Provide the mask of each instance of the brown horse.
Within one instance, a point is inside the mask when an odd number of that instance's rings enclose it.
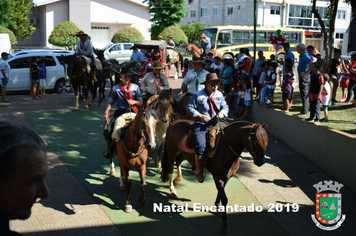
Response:
[[[210,50],[209,52],[213,53],[213,58],[217,57],[222,58],[222,56],[220,52],[214,49]]]
[[[115,147],[114,156],[116,156],[120,163],[121,176],[120,181],[120,186],[122,190],[127,191],[127,194],[125,208],[125,212],[131,212],[132,210],[130,190],[131,188],[131,183],[129,180],[129,170],[136,168],[139,174],[141,182],[141,193],[138,200],[138,205],[143,206],[145,202],[145,192],[147,185],[145,180],[146,170],[146,163],[148,155],[148,150],[152,150],[155,149],[155,129],[158,119],[156,114],[150,106],[145,109],[140,109],[134,120],[123,132],[119,141],[115,143]],[[110,163],[110,175],[115,177],[115,172],[113,160],[111,156]]]
[[[159,141],[158,145],[157,156],[157,170],[160,174],[162,170],[161,165],[161,157],[163,144],[165,141],[166,135],[166,131],[169,125],[169,123],[172,119],[174,115],[173,108],[172,109],[173,99],[172,90],[171,88],[168,90],[161,90],[157,97],[156,101],[153,102],[154,106],[154,109],[157,115],[159,120],[156,126],[156,131],[155,135],[157,136]],[[153,151],[149,151],[149,156],[153,157]],[[151,166],[154,166],[154,162],[153,159],[150,163]]]
[[[178,79],[179,69],[180,64],[181,66],[181,71],[183,71],[183,56],[177,51],[171,49],[167,49],[167,53],[166,62],[174,65],[176,69],[176,73],[175,74],[174,79]],[[168,50],[172,50],[172,60],[170,60],[168,52]]]
[[[186,46],[188,51],[191,53],[192,57],[192,58],[196,57],[200,58],[202,53],[203,53],[202,49],[199,49],[196,45],[192,43],[188,43]]]
[[[224,128],[223,132],[217,147],[215,155],[211,158],[207,158],[206,169],[212,174],[218,193],[216,198],[215,205],[219,206],[221,202],[225,210],[228,200],[224,189],[229,179],[235,174],[239,167],[240,163],[241,152],[246,148],[251,155],[255,165],[262,166],[265,162],[265,157],[264,153],[266,149],[268,141],[267,133],[264,129],[267,125],[254,124],[249,122],[235,122]],[[180,150],[180,142],[187,132],[191,129],[192,121],[182,120],[178,120],[171,123],[167,130],[166,137],[166,142],[162,162],[162,172],[161,177],[164,183],[169,181],[169,186],[172,198],[178,198],[177,193],[174,188],[182,179],[181,168],[181,164],[183,160],[189,160],[187,161],[195,167],[195,161],[194,154],[190,150],[190,153]],[[222,212],[222,220],[221,229],[226,232],[227,226],[227,219],[226,212]],[[176,161],[178,176],[172,181],[174,161]]]

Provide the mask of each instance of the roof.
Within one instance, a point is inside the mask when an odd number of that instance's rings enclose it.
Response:
[[[52,3],[62,1],[60,0],[33,0],[34,5],[36,6],[40,6],[50,4]]]
[[[165,41],[153,40],[146,40],[133,44],[136,46],[140,49],[156,49],[163,50],[167,45]]]

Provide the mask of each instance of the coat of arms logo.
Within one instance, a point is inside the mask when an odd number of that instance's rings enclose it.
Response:
[[[335,181],[322,181],[312,186],[317,189],[316,200],[316,214],[312,214],[311,217],[318,228],[329,231],[334,230],[340,227],[343,222],[345,221],[346,215],[342,215],[341,210],[342,209],[341,204],[341,197],[340,190],[344,185]]]

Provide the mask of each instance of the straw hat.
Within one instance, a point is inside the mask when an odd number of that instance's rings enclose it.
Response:
[[[151,67],[147,67],[150,69],[161,69],[165,68],[166,65],[164,64],[162,65],[160,61],[157,61],[153,62],[153,63]]]
[[[74,36],[81,37],[79,36],[84,36],[88,37],[88,34],[86,34],[82,31],[80,31]]]
[[[210,73],[206,75],[206,79],[205,81],[200,83],[201,84],[205,84],[209,82],[221,82],[225,81],[223,79],[219,79],[216,73]]]
[[[203,38],[208,37],[203,33],[202,32],[201,38]]]

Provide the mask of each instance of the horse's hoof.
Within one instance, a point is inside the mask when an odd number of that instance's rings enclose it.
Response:
[[[150,168],[151,167],[155,167],[155,161],[153,160],[152,159],[149,163]]]
[[[126,205],[125,208],[125,212],[127,213],[131,213],[133,208],[132,209],[132,205]]]
[[[110,171],[110,175],[111,177],[115,177],[116,176],[116,172],[114,171]]]
[[[89,106],[85,106],[85,110],[88,110],[89,108]]]
[[[139,199],[137,203],[139,207],[140,207],[144,206],[145,202],[145,200],[141,201]]]
[[[171,198],[175,199],[179,199],[178,195],[176,193],[172,193],[170,194]]]
[[[162,168],[157,168],[157,173],[160,174],[162,173]]]
[[[75,107],[74,110],[77,111],[79,110],[79,107]]]

